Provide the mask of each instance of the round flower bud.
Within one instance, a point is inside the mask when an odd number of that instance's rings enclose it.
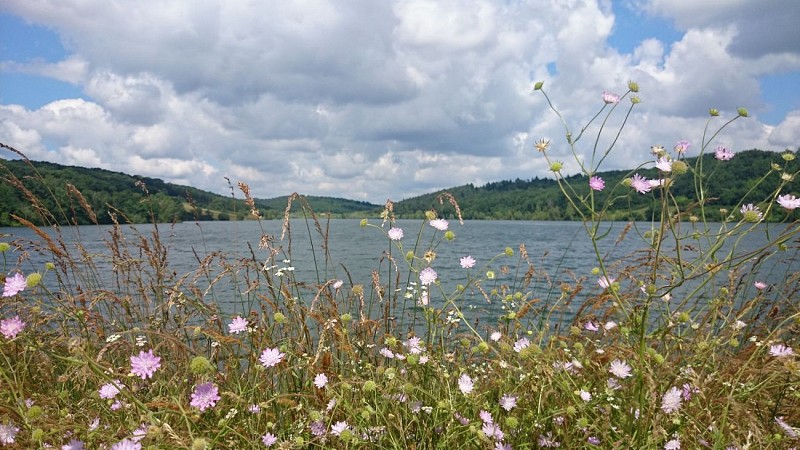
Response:
[[[788,151],[784,153],[780,156],[786,161],[791,161],[795,159],[795,154],[790,151]]]
[[[641,102],[641,99],[637,96],[632,96],[631,99],[630,98],[632,104],[637,104]]]
[[[0,242],[0,253],[3,253],[9,250],[10,249],[10,245],[8,243],[4,242]]]
[[[737,110],[738,115],[741,117],[748,117],[748,113],[747,109],[743,108],[744,107],[739,107]]]
[[[629,81],[628,84],[628,89],[633,92],[638,92],[639,90],[639,84],[633,81]]]
[[[368,224],[368,220],[366,219],[362,219],[360,223],[360,227],[364,227]]]
[[[508,256],[513,256],[514,254],[514,252],[512,248],[510,247],[506,247],[504,251],[505,255]]]
[[[425,214],[426,220],[428,220],[428,221],[436,219],[436,213],[433,211],[426,211]]]
[[[550,171],[554,172],[555,173],[559,172],[563,167],[563,163],[559,161],[554,161],[550,166]]]
[[[277,323],[281,324],[285,322],[286,320],[286,316],[283,314],[279,312],[275,312],[273,315],[273,320]]]
[[[455,234],[451,231],[447,230],[449,231],[446,231],[444,236],[446,240],[450,241],[454,239],[455,239]]]
[[[195,375],[200,375],[212,372],[214,368],[211,364],[208,359],[202,356],[196,356],[191,360],[190,365],[190,372]]]
[[[719,116],[719,110],[715,108],[711,108],[709,111],[709,114],[713,117]]]
[[[534,86],[534,90],[540,90],[543,86],[544,81],[537,81]]]
[[[671,166],[673,174],[680,175],[686,173],[688,170],[688,166],[684,161],[680,160],[677,160],[672,162],[672,166]]]
[[[33,288],[37,286],[40,282],[42,278],[42,275],[38,273],[34,272],[34,273],[29,274],[26,279],[26,284],[28,288]]]

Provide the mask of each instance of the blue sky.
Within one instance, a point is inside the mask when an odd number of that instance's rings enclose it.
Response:
[[[552,157],[563,157],[569,169],[578,171],[567,146],[560,142],[563,128],[531,86],[540,79],[572,127],[578,128],[599,109],[602,91],[623,92],[631,78],[641,84],[641,99],[618,147],[598,170],[625,168],[647,162],[650,144],[670,145],[680,139],[699,140],[709,106],[733,115],[737,106],[746,106],[753,116],[728,129],[719,142],[737,151],[756,147],[776,151],[800,148],[800,35],[790,18],[800,16],[800,2],[728,0],[725,7],[675,0],[524,2],[395,0],[387,2],[266,2],[255,12],[236,2],[109,2],[97,0],[9,0],[0,5],[0,140],[25,152],[31,159],[110,169],[151,176],[225,193],[225,177],[250,183],[257,197],[271,197],[294,192],[352,198],[380,203],[458,185],[548,175],[546,163],[534,153],[533,142],[539,138],[553,139]],[[578,148],[579,156],[588,157],[590,148]]]

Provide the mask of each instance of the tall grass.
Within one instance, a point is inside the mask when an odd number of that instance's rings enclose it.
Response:
[[[619,186],[574,186],[559,176],[564,164],[552,159],[548,140],[535,144],[559,180],[563,193],[580,215],[595,250],[596,269],[556,284],[517,243],[499,243],[495,261],[446,261],[436,255],[442,245],[459,245],[449,223],[461,217],[457,200],[445,194],[416,230],[398,228],[390,201],[380,217],[364,219],[356,233],[379,233],[387,247],[369,279],[356,279],[328,253],[329,222],[315,214],[301,196],[290,196],[280,237],[261,233],[259,246],[242,255],[223,252],[196,253],[197,270],[178,274],[170,265],[161,225],[128,227],[123,211],[110,210],[115,222],[106,235],[104,252],[89,252],[82,244],[79,228],[57,226],[76,208],[90,209],[78,189],[70,189],[75,205],[60,205],[55,212],[40,208],[41,225],[19,220],[37,239],[2,236],[4,291],[0,306],[0,445],[12,448],[267,448],[639,448],[787,449],[800,445],[800,364],[795,353],[800,325],[797,222],[792,220],[790,153],[775,154],[775,166],[764,175],[784,180],[770,197],[731,213],[724,223],[708,223],[703,212],[714,205],[704,194],[711,172],[724,169],[725,153],[713,168],[685,164],[685,147],[672,153],[658,147],[648,164],[659,163],[661,177],[644,185],[634,174]],[[597,115],[576,134],[565,122],[566,145],[588,182],[617,144],[637,99],[633,82],[622,97],[607,94]],[[640,194],[650,196],[658,211],[647,225],[631,222],[622,232],[641,239],[641,250],[613,261],[602,252],[605,242],[624,238],[611,233],[603,211]],[[312,242],[316,271],[312,279],[298,279],[293,266],[293,235]],[[694,183],[697,198],[683,210],[669,190],[676,183]],[[633,100],[606,148],[599,145],[624,99]],[[438,272],[461,263],[463,270],[454,290],[446,290]],[[728,122],[712,130],[712,121],[694,146],[705,153]],[[778,265],[789,265],[788,277],[768,284],[762,276]],[[37,205],[42,205],[21,180],[8,173],[5,179]],[[477,316],[468,309],[473,293],[486,303],[486,315]],[[755,233],[764,233],[764,245],[754,251],[740,244]],[[597,133],[587,159],[581,149],[586,129]],[[303,229],[293,229],[290,214],[303,216]],[[565,324],[561,314],[569,305],[578,312]],[[254,206],[247,184],[239,184],[246,201]],[[783,221],[763,223],[767,214]],[[235,304],[234,312],[219,305]]]

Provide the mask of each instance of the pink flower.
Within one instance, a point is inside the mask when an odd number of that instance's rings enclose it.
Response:
[[[643,194],[649,192],[652,188],[652,187],[648,180],[638,174],[634,174],[634,175],[631,179],[630,186],[638,192]]]
[[[754,283],[754,287],[759,290],[763,290],[767,288],[768,286],[765,282],[761,281],[755,281]]]
[[[323,373],[321,373],[316,375],[313,382],[316,387],[320,389],[324,388],[327,385],[328,381],[328,377]]]
[[[435,281],[439,277],[435,270],[430,267],[426,267],[419,273],[420,283],[423,285],[429,285]]]
[[[139,442],[126,438],[111,447],[111,450],[141,450],[142,446]]]
[[[404,231],[400,228],[394,227],[389,230],[387,234],[391,240],[398,241],[402,239],[404,235]]]
[[[85,449],[84,445],[85,445],[82,441],[74,439],[71,439],[68,443],[63,445],[60,450],[83,450]]]
[[[591,401],[592,397],[592,394],[589,392],[582,389],[579,392],[579,394],[582,400],[586,402],[587,402]]]
[[[677,439],[673,439],[665,443],[664,450],[680,450],[681,446],[680,445],[680,441]]]
[[[689,142],[685,140],[682,140],[677,142],[674,148],[675,152],[681,155],[687,152],[690,147],[691,146]]]
[[[662,397],[662,404],[661,408],[665,413],[669,414],[675,412],[679,410],[681,406],[682,396],[682,391],[676,387],[672,386]]]
[[[602,95],[602,99],[604,103],[609,104],[615,104],[619,102],[621,97],[617,94],[604,91]]]
[[[240,316],[235,317],[229,325],[228,325],[230,333],[237,334],[241,332],[247,332],[248,321]]]
[[[771,345],[769,353],[771,356],[780,358],[783,357],[788,357],[793,355],[794,353],[793,349],[783,344],[777,344],[775,345]]]
[[[18,316],[12,317],[14,318],[0,320],[0,333],[7,339],[12,339],[16,337],[24,328],[26,324]]]
[[[278,348],[266,348],[262,353],[259,360],[265,368],[269,368],[274,366],[281,362],[285,355],[285,353],[280,352]]]
[[[663,172],[671,172],[671,167],[672,163],[666,156],[662,156],[656,161],[655,166],[660,170]]]
[[[517,403],[517,396],[505,394],[501,398],[499,402],[501,407],[505,410],[509,411],[515,407]]]
[[[622,379],[630,377],[632,374],[632,370],[630,366],[624,361],[616,359],[611,362],[609,372],[615,376]]]
[[[152,348],[146,353],[140,350],[139,356],[130,356],[131,366],[131,372],[135,375],[139,376],[143,379],[151,378],[157,369],[161,367],[160,362],[161,358],[154,355]]]
[[[608,288],[615,282],[615,278],[608,277],[604,276],[600,277],[599,277],[597,281],[598,285],[604,289]]]
[[[589,185],[591,189],[597,191],[601,191],[605,188],[605,184],[604,180],[600,177],[596,176],[592,176],[589,180]]]
[[[27,287],[27,283],[24,276],[18,272],[11,276],[6,278],[2,296],[5,297],[11,297],[17,294],[22,291]]]
[[[787,194],[783,195],[777,197],[777,203],[782,207],[790,211],[800,207],[800,198],[795,197],[794,195]]]
[[[720,146],[715,149],[715,158],[721,161],[726,161],[731,160],[734,156],[734,154],[727,149],[727,148],[723,146]]]
[[[458,385],[460,390],[464,395],[469,394],[473,391],[474,387],[474,383],[472,379],[466,374],[462,374],[458,380]]]
[[[530,346],[531,343],[527,338],[523,337],[515,342],[513,347],[514,351],[518,353],[522,351],[524,349]]]
[[[102,386],[99,390],[99,394],[100,398],[105,399],[113,399],[120,391],[122,386],[119,380],[115,380],[111,383],[107,383]]]
[[[8,422],[4,425],[0,423],[0,444],[11,444],[15,443],[15,439],[16,435],[19,431],[19,428],[15,426],[12,422]]]
[[[201,412],[206,410],[206,409],[214,406],[221,397],[218,394],[218,387],[210,382],[208,383],[204,383],[197,386],[191,396],[191,400],[190,405],[199,408]]]
[[[461,267],[465,269],[469,269],[473,267],[476,263],[475,259],[470,255],[460,258],[460,263]]]
[[[262,435],[262,440],[263,444],[267,447],[271,447],[273,445],[277,442],[277,437],[271,433],[267,432],[263,437]]]
[[[346,421],[337,421],[331,428],[331,433],[337,436],[339,436],[345,431],[350,430],[350,426],[348,425]]]
[[[596,323],[592,321],[589,321],[585,323],[584,327],[587,331],[591,331],[594,332],[599,331],[599,327]]]
[[[332,284],[332,287],[337,290],[341,288],[343,285],[343,280],[339,279]]]
[[[440,231],[445,231],[447,230],[449,225],[447,220],[443,219],[434,219],[429,222],[431,226]]]

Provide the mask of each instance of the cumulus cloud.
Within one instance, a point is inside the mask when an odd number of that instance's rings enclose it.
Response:
[[[673,43],[646,36],[627,54],[607,44],[621,13],[604,0],[578,0],[549,4],[479,0],[391,0],[260,2],[257,7],[240,2],[140,1],[112,5],[102,0],[7,0],[0,9],[56,31],[67,51],[63,61],[1,61],[0,70],[50,77],[80,86],[86,99],[57,99],[33,111],[18,105],[0,105],[0,134],[34,159],[93,166],[161,178],[227,194],[226,177],[247,182],[256,197],[273,197],[294,192],[351,198],[381,203],[458,185],[548,175],[547,166],[532,146],[535,139],[552,139],[552,155],[567,160],[572,156],[564,141],[564,126],[532,86],[542,79],[552,99],[575,132],[601,108],[604,89],[624,93],[628,79],[640,82],[642,103],[636,107],[618,147],[600,169],[627,168],[647,160],[649,145],[699,139],[709,106],[733,115],[737,106],[748,106],[757,117],[735,123],[724,135],[732,149],[780,149],[798,144],[796,111],[775,128],[758,121],[758,110],[766,107],[760,95],[759,76],[800,70],[799,38],[787,42],[797,28],[778,26],[800,2],[775,0],[785,11],[752,7],[754,2],[731,0],[725,9],[687,0],[628,1],[641,12],[672,21],[684,34]],[[587,137],[576,147],[582,157],[590,157],[593,140]],[[607,126],[618,126],[629,103],[623,103]],[[599,141],[600,146],[611,144],[610,134]]]

